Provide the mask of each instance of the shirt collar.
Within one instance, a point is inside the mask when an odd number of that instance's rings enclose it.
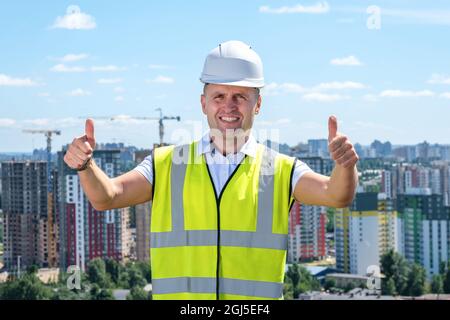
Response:
[[[209,131],[205,134],[204,134],[202,138],[198,141],[197,146],[196,154],[199,156],[206,153],[212,152],[213,149],[216,149],[215,145],[211,142]],[[251,132],[248,139],[241,148],[238,153],[243,153],[241,154],[247,155],[253,158],[255,158],[257,153],[257,142]]]

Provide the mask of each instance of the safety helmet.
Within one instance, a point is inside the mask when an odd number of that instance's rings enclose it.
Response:
[[[214,84],[231,85],[247,87],[261,88],[264,86],[263,65],[259,55],[248,45],[240,41],[228,41],[221,44],[210,52],[206,58],[201,76],[200,81],[206,84]]]

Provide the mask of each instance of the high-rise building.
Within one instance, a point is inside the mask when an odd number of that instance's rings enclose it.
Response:
[[[40,267],[47,267],[49,264],[49,251],[53,249],[49,245],[49,236],[53,234],[53,231],[48,229],[47,194],[47,162],[41,161],[10,161],[2,163],[2,206],[4,218],[4,261],[7,268],[13,270],[17,270],[19,264],[22,269],[32,265],[36,265]]]
[[[388,199],[394,199],[396,198],[399,191],[399,181],[400,171],[398,166],[394,166],[389,170],[382,170],[381,183],[381,192],[385,194]]]
[[[320,157],[325,158],[329,158],[328,141],[327,139],[309,139],[308,141],[309,155],[312,156]]]
[[[60,204],[59,202],[60,214],[59,224],[60,234],[60,262],[63,269],[71,265],[78,265],[83,271],[88,262],[95,258],[112,258],[118,261],[122,261],[128,259],[130,248],[129,215],[129,208],[116,209],[104,211],[97,211],[92,205],[84,193],[76,171],[71,169],[64,163],[63,159],[66,149],[58,153],[59,182]],[[95,163],[111,178],[120,175],[119,165],[120,151],[116,150],[96,150],[93,155]]]
[[[322,259],[326,257],[327,253],[326,234],[326,207],[322,206],[313,206],[301,204],[295,202],[290,212],[289,224],[288,261],[293,262]],[[329,175],[333,167],[333,161],[330,159],[326,159],[319,157],[307,157],[299,159],[307,164],[312,170],[320,174]]]
[[[385,194],[370,192],[361,192],[356,194],[355,198],[350,208],[337,209],[335,216],[335,236],[336,258],[336,268],[341,272],[365,275],[369,266],[375,265],[379,266],[380,262],[380,257],[390,249],[397,251],[400,245],[398,237],[398,221],[393,200],[388,198]]]
[[[324,207],[318,206],[308,206],[295,202],[290,212],[289,225],[288,262],[295,263],[300,261],[315,260],[325,258],[327,254],[326,245],[326,239],[325,235],[326,231],[326,215]]]
[[[439,267],[441,262],[447,262],[450,257],[450,207],[444,205],[443,195],[432,194],[430,188],[422,189],[411,189],[405,194],[399,196],[397,205],[400,216],[402,220],[402,235],[404,243],[404,256],[408,261],[422,265],[426,269],[428,277],[439,273]]]

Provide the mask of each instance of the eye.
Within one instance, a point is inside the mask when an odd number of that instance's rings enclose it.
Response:
[[[247,97],[241,94],[238,94],[237,97],[239,100],[247,100]]]

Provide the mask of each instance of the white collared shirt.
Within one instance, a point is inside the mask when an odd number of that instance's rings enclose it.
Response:
[[[237,153],[230,153],[225,156],[217,150],[213,143],[210,142],[209,132],[204,135],[197,145],[198,146],[196,152],[197,156],[204,154],[213,182],[217,196],[219,195],[228,179],[242,160],[247,155],[254,158],[256,156],[258,143],[251,133],[249,138]],[[134,169],[141,173],[151,184],[153,184],[152,157],[150,154]],[[292,193],[297,183],[304,173],[312,171],[307,164],[297,159],[291,181]]]

